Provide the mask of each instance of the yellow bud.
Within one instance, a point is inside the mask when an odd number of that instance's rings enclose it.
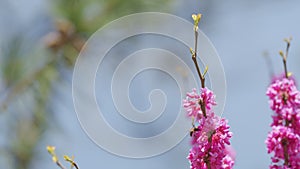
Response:
[[[50,152],[48,153],[52,155],[55,154],[55,147],[53,146],[47,146],[47,151]]]
[[[198,14],[197,16],[197,20],[200,21],[202,16],[202,14]]]
[[[65,155],[64,156],[64,160],[70,163],[71,165],[71,167],[76,166],[76,163],[74,161],[74,157],[73,155],[71,159],[69,156]]]
[[[65,155],[64,156],[65,161],[72,162],[73,161],[69,156]]]
[[[58,160],[57,156],[54,155],[53,157],[52,155],[52,159],[55,164],[56,162],[57,164]]]
[[[192,14],[192,17],[195,22],[197,19],[197,15],[196,14]]]
[[[194,52],[192,48],[190,48],[190,52],[193,56],[194,54]]]
[[[58,159],[55,153],[55,147],[53,146],[47,146],[47,150],[52,157],[53,162],[56,163],[58,162]]]
[[[284,38],[284,40],[286,43],[290,43],[292,39],[292,37],[288,37],[290,38]]]
[[[192,18],[194,21],[194,26],[198,26],[198,24],[201,19],[202,14],[196,14],[198,15],[194,14],[193,13]]]
[[[204,77],[208,71],[208,66],[206,66],[204,71],[203,76]]]
[[[289,77],[293,76],[292,75],[292,72],[288,72],[287,75]]]
[[[284,57],[284,54],[282,50],[280,50],[279,53],[281,57]]]

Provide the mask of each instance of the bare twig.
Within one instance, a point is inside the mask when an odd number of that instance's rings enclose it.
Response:
[[[284,70],[286,78],[290,77],[289,76],[289,74],[287,68],[287,59],[288,55],[291,42],[292,38],[291,37],[289,38],[284,39],[284,40],[287,44],[286,50],[284,54],[283,51],[279,51],[279,53],[281,56],[283,60]]]

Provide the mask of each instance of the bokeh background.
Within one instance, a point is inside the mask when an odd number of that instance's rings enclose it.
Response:
[[[223,116],[227,118],[234,134],[232,144],[237,153],[235,168],[241,169],[268,168],[270,161],[266,151],[264,141],[270,128],[271,116],[265,92],[272,75],[281,73],[283,69],[278,51],[286,49],[282,38],[293,36],[293,40],[288,60],[288,69],[295,74],[296,79],[300,79],[300,9],[300,1],[294,0],[283,1],[279,0],[268,1],[256,0],[241,1],[229,0],[224,1],[184,0],[151,1],[137,0],[53,0],[49,1],[27,0],[0,0],[0,134],[0,167],[8,169],[34,169],[41,168],[48,169],[57,168],[44,148],[48,145],[56,145],[57,153],[60,157],[65,154],[74,155],[81,169],[90,168],[177,168],[189,168],[189,164],[186,158],[189,148],[189,137],[187,137],[175,148],[159,156],[146,159],[131,159],[115,156],[101,149],[90,140],[81,128],[74,110],[72,100],[72,70],[79,51],[86,40],[97,30],[107,23],[122,16],[133,13],[146,11],[165,12],[176,15],[191,21],[190,14],[199,12],[203,14],[200,28],[209,38],[215,46],[221,58],[225,71],[227,83],[227,99]],[[149,105],[147,99],[148,91],[156,85],[147,85],[149,81],[165,82],[160,86],[172,98],[172,94],[178,97],[178,92],[171,78],[154,71],[136,78],[137,82],[132,85],[132,101],[139,109],[146,109]],[[166,127],[170,122],[163,122],[150,131],[144,130],[146,137],[161,130],[160,127]],[[180,100],[170,100],[169,111],[180,108]],[[121,130],[125,128],[111,116],[107,113],[106,117]],[[131,46],[137,44],[142,40],[138,38],[130,41]],[[121,47],[116,51],[121,53],[133,49]],[[156,39],[150,36],[149,41],[143,37],[142,42],[149,43]],[[140,82],[146,88],[140,88]],[[132,133],[136,131],[123,130]]]

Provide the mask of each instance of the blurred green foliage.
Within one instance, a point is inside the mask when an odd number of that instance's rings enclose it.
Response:
[[[27,42],[24,39],[25,31],[10,38],[9,42],[2,46],[3,50],[1,56],[0,71],[5,90],[5,96],[0,103],[1,118],[7,118],[7,124],[9,124],[9,132],[2,129],[1,133],[10,133],[4,137],[6,140],[5,147],[1,147],[1,151],[6,153],[0,155],[10,159],[6,164],[8,168],[21,169],[30,169],[37,152],[36,147],[46,131],[54,110],[49,103],[54,96],[52,95],[53,85],[59,85],[58,82],[65,79],[60,75],[60,69],[72,69],[78,54],[85,41],[89,36],[106,23],[121,16],[137,12],[166,10],[169,1],[162,1],[154,0],[150,1],[144,0],[55,0],[49,1],[51,10],[51,17],[53,25],[48,25],[54,29],[29,46],[30,50],[24,48]],[[20,107],[21,102],[24,107]]]

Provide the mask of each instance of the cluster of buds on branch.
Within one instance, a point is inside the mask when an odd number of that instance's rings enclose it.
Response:
[[[55,164],[56,163],[57,166],[61,168],[59,169],[66,169],[59,160],[59,159],[56,154],[55,151],[55,147],[53,146],[47,146],[47,149],[48,153],[52,156],[52,160]],[[65,155],[64,156],[64,160],[70,163],[71,165],[71,169],[74,167],[77,169],[79,169],[78,165],[74,162],[74,159],[73,155],[71,159],[69,156]]]

